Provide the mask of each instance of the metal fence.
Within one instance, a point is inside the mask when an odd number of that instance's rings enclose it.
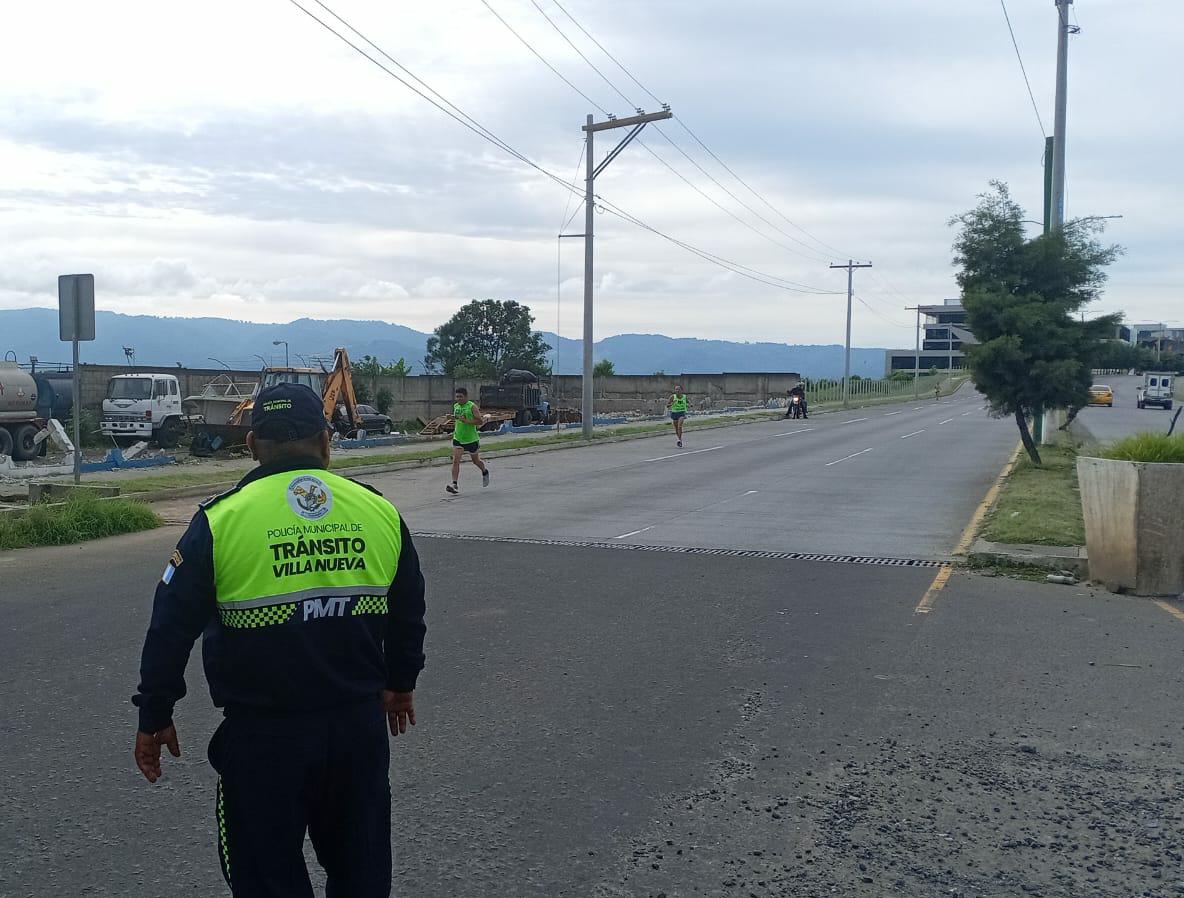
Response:
[[[853,379],[850,384],[850,401],[855,402],[911,396],[915,393],[922,398],[932,397],[936,386],[944,396],[967,379],[964,374],[951,377],[926,375],[919,378],[916,390],[912,379]],[[839,380],[807,380],[804,384],[809,402],[814,405],[841,402],[843,398],[843,382]]]

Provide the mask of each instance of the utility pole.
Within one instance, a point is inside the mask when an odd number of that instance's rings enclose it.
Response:
[[[849,259],[848,263],[842,264],[831,264],[829,268],[834,269],[846,268],[848,272],[847,308],[846,323],[846,330],[843,391],[843,408],[849,408],[850,378],[851,325],[852,321],[853,281],[853,270],[859,268],[871,268],[873,263],[857,263]]]
[[[668,105],[664,105],[662,112],[644,113],[639,109],[637,115],[595,123],[593,114],[589,114],[582,129],[586,134],[585,230],[584,301],[582,400],[582,434],[584,439],[591,440],[593,435],[594,397],[593,388],[593,280],[594,264],[593,241],[594,219],[594,180],[640,132],[649,122],[670,119],[673,115]],[[594,161],[594,133],[623,127],[632,129],[597,166]]]
[[[1050,208],[1052,229],[1063,227],[1065,215],[1065,165],[1066,131],[1068,42],[1069,35],[1078,33],[1080,29],[1069,24],[1069,8],[1074,0],[1056,0],[1058,19],[1058,36],[1052,170],[1052,179]]]
[[[916,329],[915,336],[916,340],[915,351],[914,380],[914,399],[919,400],[919,364],[920,342],[920,320],[921,306],[914,307],[905,307],[905,310],[916,310]]]

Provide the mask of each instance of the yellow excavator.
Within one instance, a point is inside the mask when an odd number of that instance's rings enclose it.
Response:
[[[234,449],[245,445],[246,435],[250,430],[250,419],[255,399],[261,390],[280,383],[294,383],[307,385],[322,396],[325,417],[335,431],[345,437],[355,434],[362,426],[362,419],[358,411],[349,357],[346,348],[336,348],[332,368],[265,367],[261,372],[259,382],[251,396],[242,400],[231,413],[225,424],[202,424],[195,425],[191,451],[194,456],[209,456],[215,452]]]

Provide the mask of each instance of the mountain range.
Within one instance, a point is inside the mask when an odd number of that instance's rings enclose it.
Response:
[[[96,340],[80,346],[83,363],[121,364],[126,360],[125,347],[134,350],[135,364],[142,366],[210,368],[223,364],[233,369],[258,369],[261,357],[271,364],[283,364],[285,347],[272,341],[288,341],[290,363],[301,364],[300,357],[331,357],[334,347],[346,346],[354,360],[370,354],[385,362],[403,358],[416,365],[412,373],[421,373],[428,334],[400,325],[380,321],[300,319],[284,324],[261,324],[216,318],[168,318],[99,311],[96,315]],[[755,343],[668,337],[660,334],[620,334],[595,343],[595,360],[610,359],[619,374],[726,372],[796,372],[809,377],[838,377],[843,371],[842,345],[795,345],[766,342]],[[0,352],[24,362],[35,356],[41,363],[69,361],[70,345],[59,341],[57,309],[0,310]],[[558,350],[558,374],[578,374],[581,369],[581,342],[544,332],[544,340]],[[884,349],[852,348],[851,373],[878,378],[884,371]]]

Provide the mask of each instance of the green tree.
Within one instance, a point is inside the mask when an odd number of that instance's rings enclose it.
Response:
[[[355,378],[362,377],[373,380],[379,377],[406,377],[410,371],[410,367],[403,357],[388,365],[382,364],[376,357],[369,355],[364,355],[360,361],[352,363],[352,370]]]
[[[368,384],[355,378],[354,387],[355,398],[358,403],[363,404],[371,404],[372,400],[372,395]]]
[[[387,415],[394,402],[394,397],[390,390],[385,387],[378,389],[375,399],[375,405],[379,413]]]
[[[515,301],[488,300],[470,302],[459,310],[449,321],[437,328],[429,339],[424,364],[429,371],[441,371],[450,376],[495,379],[511,368],[528,370],[541,375],[548,371],[546,354],[551,348],[533,328],[533,317],[528,308]]]
[[[1093,236],[1102,230],[1097,220],[1077,219],[1059,229],[1027,241],[1023,231],[1024,210],[1012,199],[1006,184],[995,180],[975,208],[950,220],[961,228],[954,245],[956,276],[967,312],[967,325],[981,343],[966,347],[971,377],[996,416],[1014,416],[1024,446],[1035,465],[1042,463],[1027,420],[1047,408],[1079,409],[1087,404],[1092,364],[1100,342],[1113,335],[1119,315],[1078,320],[1081,310],[1098,297],[1106,278],[1105,268],[1121,252],[1117,246],[1104,246]]]
[[[594,365],[593,374],[596,378],[613,376],[615,373],[614,363],[608,359],[603,359]]]

